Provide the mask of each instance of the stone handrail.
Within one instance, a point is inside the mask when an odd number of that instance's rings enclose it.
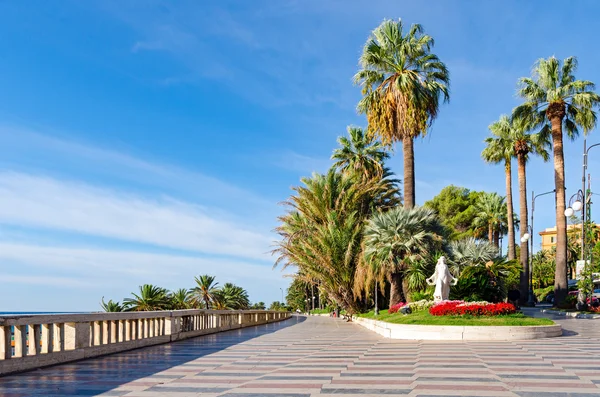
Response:
[[[0,375],[21,371],[153,345],[234,329],[279,321],[289,318],[292,314],[287,312],[247,310],[243,311],[221,310],[178,310],[170,311],[105,313],[0,316]]]

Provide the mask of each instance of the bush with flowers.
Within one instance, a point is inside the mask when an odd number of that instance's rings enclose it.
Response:
[[[443,315],[458,316],[468,315],[475,316],[492,316],[513,314],[516,313],[516,309],[512,304],[508,303],[471,302],[458,301],[446,301],[440,302],[434,305],[429,309],[429,313],[434,316],[445,316]]]
[[[388,313],[390,314],[397,313],[400,309],[406,305],[403,301],[392,306],[388,309]]]

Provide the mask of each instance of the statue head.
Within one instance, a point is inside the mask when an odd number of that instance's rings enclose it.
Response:
[[[445,265],[446,263],[445,256],[441,256],[438,260],[437,264],[443,264]]]

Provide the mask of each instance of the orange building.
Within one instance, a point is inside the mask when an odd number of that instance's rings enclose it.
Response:
[[[546,250],[550,250],[554,247],[556,247],[556,236],[557,232],[556,227],[551,227],[553,228],[548,228],[538,234],[541,236],[541,249]],[[574,224],[570,225],[567,225],[567,230],[568,234],[576,239],[577,243],[581,243],[581,224]],[[596,224],[595,227],[600,227],[600,225]]]

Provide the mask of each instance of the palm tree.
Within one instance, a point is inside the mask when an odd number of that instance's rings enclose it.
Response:
[[[513,151],[517,159],[518,169],[519,197],[519,203],[520,215],[519,220],[521,239],[528,231],[527,187],[526,176],[526,165],[529,160],[531,154],[538,155],[542,157],[545,162],[550,158],[547,150],[550,146],[549,136],[539,133],[531,134],[526,131],[526,127],[523,120],[519,119],[515,119],[510,123],[509,134],[509,139],[515,149]],[[529,265],[529,255],[528,242],[521,240],[520,253],[520,262],[523,270],[521,274],[520,288],[521,292],[521,298],[524,300],[528,295]]]
[[[415,204],[414,139],[425,134],[438,114],[440,97],[446,102],[449,100],[449,73],[445,65],[431,51],[434,44],[433,38],[424,33],[421,25],[415,24],[404,34],[402,21],[384,20],[382,24],[374,30],[365,45],[360,60],[360,69],[354,78],[355,83],[362,85],[363,96],[357,107],[358,112],[367,114],[369,127],[367,133],[379,136],[384,145],[389,145],[401,141],[403,146],[405,207],[412,208]]]
[[[209,309],[212,301],[214,293],[218,285],[215,281],[215,277],[208,275],[203,275],[194,278],[197,286],[192,289],[192,292],[195,296],[196,300],[200,302],[204,302],[205,309]]]
[[[361,309],[362,304],[353,290],[356,270],[361,257],[362,228],[372,209],[371,203],[375,193],[380,193],[381,185],[378,180],[357,181],[353,176],[337,172],[333,168],[325,175],[316,174],[311,178],[302,178],[303,186],[294,188],[296,194],[289,198],[286,204],[290,209],[288,213],[279,218],[281,224],[276,230],[281,237],[273,253],[279,256],[274,266],[282,265],[284,269],[290,266],[297,267],[301,276],[300,281],[318,281],[322,290],[338,305],[353,313]]]
[[[169,296],[171,307],[174,310],[179,310],[190,309],[192,306],[192,302],[193,296],[191,291],[185,288],[181,288],[172,292]]]
[[[457,278],[466,266],[483,265],[492,260],[498,257],[499,252],[497,247],[489,242],[482,240],[478,240],[474,238],[468,238],[450,242],[450,269],[452,274]]]
[[[126,311],[154,311],[167,309],[169,305],[168,291],[160,287],[148,284],[145,284],[139,287],[140,289],[139,294],[132,293],[133,298],[124,298],[123,305]]]
[[[488,241],[492,244],[499,245],[495,238],[495,231],[501,228],[502,223],[506,221],[506,215],[507,211],[506,207],[505,198],[495,193],[491,193],[483,192],[478,198],[475,204],[476,216],[473,223],[482,227],[486,227],[488,231]]]
[[[106,312],[122,312],[123,308],[118,301],[116,302],[115,303],[112,299],[107,302],[104,301],[104,297],[102,297],[101,304],[102,309]]]
[[[225,283],[220,290],[224,303],[224,304],[227,309],[238,310],[247,309],[250,303],[248,293],[245,289],[231,283]]]
[[[335,149],[331,158],[336,161],[333,166],[343,172],[351,172],[365,179],[369,179],[382,174],[384,170],[383,165],[385,159],[389,158],[389,154],[382,143],[366,135],[360,127],[348,126],[347,130],[350,139],[343,137],[338,137],[339,148]]]
[[[486,138],[485,142],[487,145],[482,154],[483,159],[487,162],[493,164],[504,163],[505,169],[506,198],[507,214],[508,242],[508,252],[507,256],[510,261],[516,258],[515,235],[514,213],[512,189],[512,169],[511,165],[514,154],[514,146],[510,138],[511,125],[508,116],[502,115],[499,120],[490,125],[489,128],[493,136]]]
[[[408,297],[408,283],[403,283],[404,273],[411,262],[424,260],[430,252],[441,250],[444,239],[444,228],[434,211],[425,207],[410,208],[398,207],[384,213],[377,213],[369,221],[365,227],[364,236],[364,264],[371,274],[364,280],[357,280],[361,282],[368,281],[372,276],[379,281],[386,277],[391,284],[390,305],[397,304]]]
[[[562,63],[554,57],[538,60],[530,77],[520,79],[518,93],[526,102],[513,110],[513,118],[519,118],[524,120],[533,128],[541,128],[540,134],[552,136],[555,178],[556,216],[557,238],[555,285],[555,305],[561,304],[566,297],[568,292],[567,277],[567,231],[565,214],[565,193],[563,139],[563,129],[571,140],[576,138],[581,127],[586,134],[596,125],[596,114],[592,109],[600,103],[600,96],[594,92],[595,86],[591,81],[576,80],[574,74],[577,67],[577,61],[575,57],[566,58]]]

